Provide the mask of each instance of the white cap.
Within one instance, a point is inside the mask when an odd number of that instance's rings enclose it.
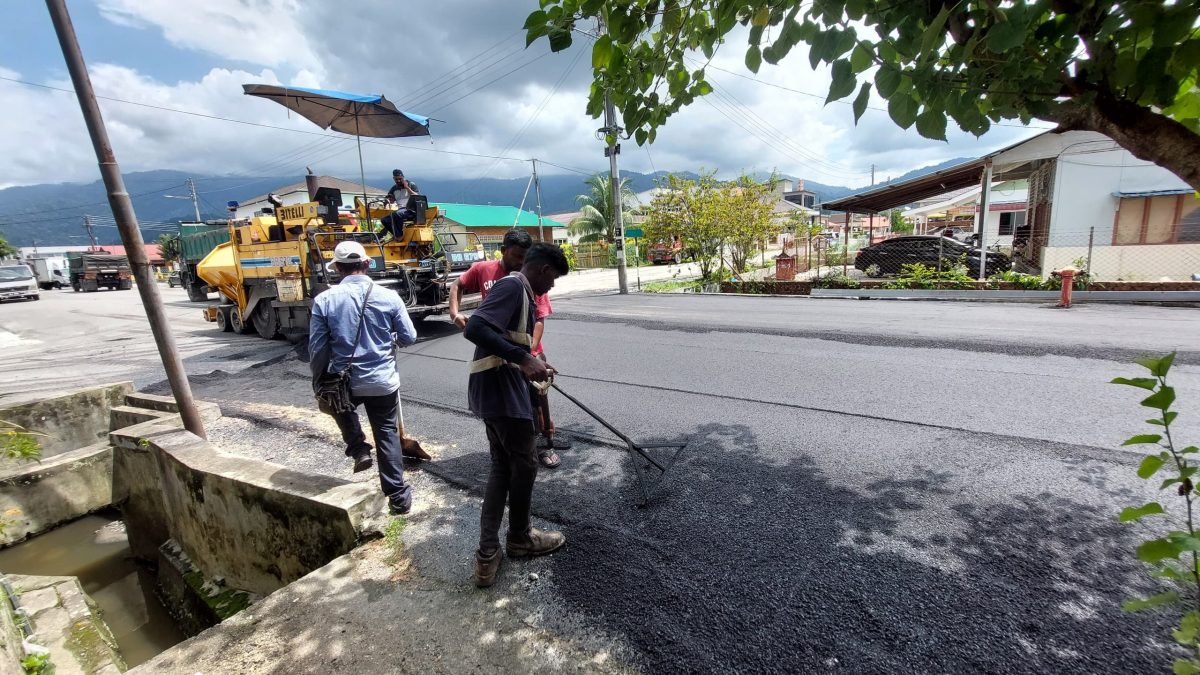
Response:
[[[331,271],[335,271],[334,263],[361,263],[365,261],[371,261],[364,248],[360,243],[350,240],[339,242],[335,248],[333,254],[333,261],[326,265],[327,269]]]

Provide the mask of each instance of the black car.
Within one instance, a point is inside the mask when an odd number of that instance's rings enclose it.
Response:
[[[957,264],[965,264],[970,276],[978,276],[980,262],[980,250],[944,236],[904,236],[883,241],[860,250],[855,259],[854,265],[856,269],[866,272],[871,276],[900,274],[903,265],[919,263],[936,270],[941,259],[941,269],[947,269]],[[1006,255],[991,251],[987,252],[986,277],[1012,268],[1011,259]]]

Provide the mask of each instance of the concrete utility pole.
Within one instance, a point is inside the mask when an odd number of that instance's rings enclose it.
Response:
[[[986,271],[987,254],[986,241],[986,222],[990,208],[991,194],[991,187],[993,175],[993,166],[990,156],[986,161],[981,177],[981,192],[979,208],[979,223],[977,231],[979,235],[980,259],[978,274],[978,281],[985,281],[987,276]]]
[[[874,186],[875,184],[875,173],[876,167],[873,163],[870,168],[871,174],[871,185]]]
[[[537,158],[531,160],[533,168],[533,179],[535,190],[537,209],[539,236],[539,241],[545,242],[543,223],[542,203],[540,189],[540,180],[537,171]]]
[[[94,233],[92,218],[90,215],[84,215],[84,228],[87,233],[91,244],[91,248],[94,249],[98,248],[98,247]]]
[[[201,222],[201,216],[198,204],[198,196],[193,179],[189,177],[186,180],[186,185],[189,191],[189,195],[185,196],[163,195],[167,198],[180,199],[191,199],[194,208],[195,218],[195,222]]]
[[[164,312],[132,204],[117,163],[64,0],[45,0],[54,26],[96,154],[112,212],[116,221],[167,377],[186,429],[202,438],[206,437],[202,421],[195,404],[185,370]],[[90,231],[90,217],[87,221]]]
[[[625,251],[625,237],[623,224],[622,199],[617,156],[620,152],[619,136],[622,129],[616,125],[615,109],[610,96],[610,90],[605,91],[605,126],[602,130],[609,141],[604,154],[610,160],[610,188],[612,204],[611,210],[613,221],[613,235],[615,240],[619,289],[619,294],[628,294],[627,269]],[[600,18],[599,27],[601,33],[607,32],[605,22]]]

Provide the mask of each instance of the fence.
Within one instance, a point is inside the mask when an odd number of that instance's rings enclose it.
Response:
[[[610,259],[609,247],[602,243],[581,243],[574,246],[575,258],[575,266],[577,269],[598,268],[609,267]]]
[[[1200,233],[1181,229],[1173,233],[1164,232],[1148,240],[1145,231],[1140,238],[1127,237],[1128,241],[1114,241],[1112,228],[1090,227],[1082,230],[1038,234],[1026,231],[997,236],[985,241],[986,251],[980,251],[976,234],[960,238],[926,235],[905,235],[878,241],[869,246],[851,239],[848,248],[844,242],[831,243],[816,238],[808,248],[803,241],[798,252],[797,272],[812,277],[845,272],[852,277],[888,278],[934,275],[942,279],[958,280],[979,279],[982,266],[983,278],[1016,283],[1031,287],[1051,281],[1055,272],[1069,266],[1080,270],[1085,283],[1118,281],[1131,282],[1200,281]]]

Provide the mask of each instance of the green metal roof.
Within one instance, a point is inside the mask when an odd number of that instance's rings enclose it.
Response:
[[[515,221],[517,226],[532,227],[538,226],[538,218],[536,213],[507,206],[442,203],[429,204],[442,210],[446,218],[468,227],[512,227]],[[543,217],[542,221],[543,227],[566,228],[565,224]]]

